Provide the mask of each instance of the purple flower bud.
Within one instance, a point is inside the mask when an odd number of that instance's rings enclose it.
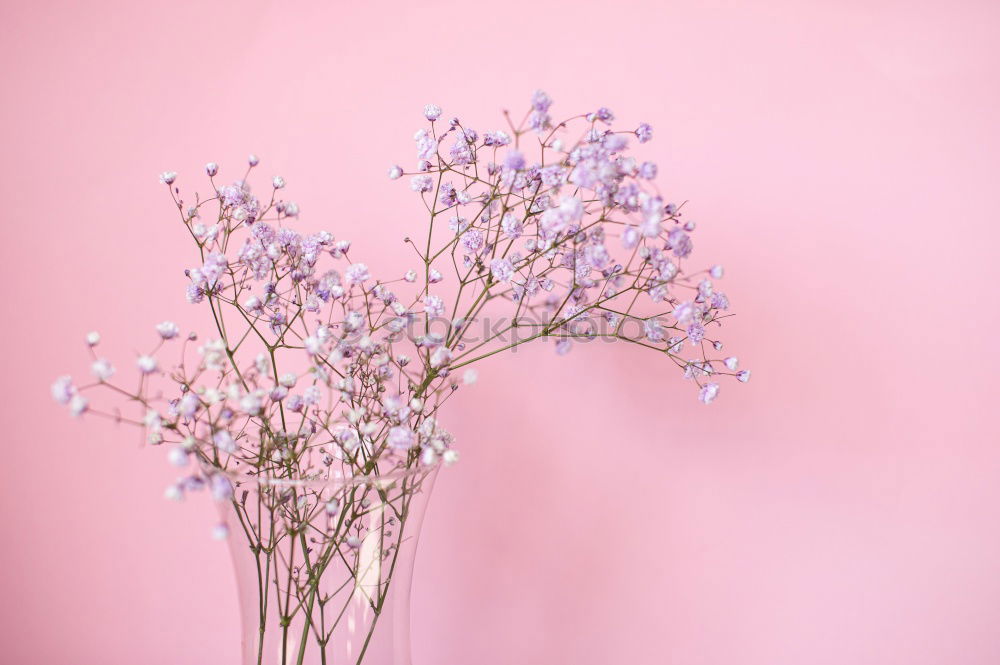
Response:
[[[259,158],[258,156],[254,154],[250,154],[248,158],[248,162],[251,167],[256,167],[259,163]]]
[[[209,177],[214,177],[218,172],[218,167],[217,163],[213,162],[206,163],[205,169]]]

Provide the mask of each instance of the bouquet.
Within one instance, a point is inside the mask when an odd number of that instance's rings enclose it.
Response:
[[[165,491],[172,500],[206,488],[223,506],[217,537],[240,536],[233,558],[242,557],[250,575],[244,644],[248,662],[340,662],[358,662],[373,653],[374,635],[400,561],[438,467],[458,460],[457,443],[445,427],[444,407],[453,393],[476,381],[476,362],[535,340],[550,340],[558,355],[598,338],[641,346],[691,382],[700,401],[709,405],[719,394],[721,377],[749,380],[734,356],[724,356],[716,334],[730,303],[718,286],[723,267],[690,268],[695,226],[656,187],[657,164],[631,156],[630,148],[652,140],[649,124],[614,130],[614,114],[606,108],[554,121],[549,96],[538,90],[520,120],[505,112],[504,128],[480,133],[431,104],[424,108],[425,127],[415,133],[415,167],[390,167],[391,180],[406,179],[425,212],[426,226],[410,239],[414,262],[383,278],[376,278],[347,241],[327,231],[300,231],[300,208],[284,197],[286,181],[278,175],[261,187],[256,155],[239,177],[223,179],[216,163],[207,164],[208,194],[182,193],[176,172],[160,175],[194,250],[194,265],[187,270],[186,301],[206,310],[206,332],[183,332],[170,320],[157,324],[149,350],[135,358],[135,377],[121,384],[115,367],[99,353],[100,335],[88,334],[92,380],[82,384],[65,375],[52,384],[52,396],[75,416],[90,414],[141,427],[149,444],[167,448],[167,458],[183,475]],[[112,399],[111,406],[97,405],[94,392]]]

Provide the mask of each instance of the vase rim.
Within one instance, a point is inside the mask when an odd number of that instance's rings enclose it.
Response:
[[[392,483],[402,479],[436,472],[441,465],[440,461],[430,465],[418,464],[411,468],[397,469],[386,473],[348,476],[335,476],[327,478],[274,478],[266,476],[261,476],[235,470],[220,470],[235,486],[246,483],[276,487],[322,488],[337,487],[348,487],[369,484],[381,484]]]

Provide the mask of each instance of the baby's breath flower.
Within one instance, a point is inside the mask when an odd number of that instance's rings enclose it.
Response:
[[[219,501],[231,500],[234,494],[234,489],[229,479],[222,473],[215,473],[210,477],[209,482],[210,487],[213,498]]]
[[[411,448],[417,440],[417,435],[411,430],[402,426],[395,426],[390,429],[387,440],[388,445],[393,448],[403,450]]]
[[[424,299],[424,311],[431,317],[438,317],[443,316],[445,309],[444,301],[439,296],[433,295],[427,295]]]
[[[51,393],[54,400],[61,404],[68,404],[76,393],[76,389],[73,385],[71,376],[65,375],[56,379],[51,388]]]
[[[717,396],[719,392],[719,385],[716,383],[709,383],[702,387],[699,393],[699,400],[705,404],[710,404]]]
[[[171,484],[166,489],[164,493],[165,498],[172,501],[182,501],[184,498],[184,492],[182,486],[179,484]]]
[[[177,325],[169,320],[156,325],[156,330],[162,339],[167,340],[177,337],[179,333],[179,329]]]
[[[416,175],[411,178],[411,187],[415,192],[422,193],[431,191],[433,188],[433,179],[427,175]]]
[[[136,364],[142,374],[150,374],[157,370],[157,361],[155,357],[148,355],[142,355],[137,358]]]
[[[89,403],[87,399],[78,394],[73,394],[69,401],[69,408],[70,412],[74,417],[78,417],[87,411],[89,407]]]
[[[94,361],[91,366],[91,373],[100,381],[104,382],[111,378],[115,374],[115,369],[108,360],[104,358],[101,358]]]
[[[652,139],[653,131],[651,126],[647,123],[640,123],[635,133],[640,143],[646,143]]]
[[[360,284],[370,279],[370,274],[367,265],[363,263],[355,263],[348,267],[345,276],[350,284]]]
[[[184,467],[188,465],[190,457],[188,450],[182,447],[174,447],[168,453],[168,460],[170,464],[176,467]]]
[[[435,349],[431,355],[430,362],[431,367],[436,368],[440,368],[446,365],[450,362],[452,356],[451,351],[446,347],[442,346]]]

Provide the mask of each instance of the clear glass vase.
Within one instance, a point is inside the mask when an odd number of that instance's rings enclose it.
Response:
[[[410,469],[377,476],[308,481],[257,478],[253,476],[229,476],[234,488],[232,501],[219,503],[229,530],[229,543],[237,580],[242,622],[242,665],[410,665],[409,600],[413,565],[421,524],[437,471],[437,466]]]

